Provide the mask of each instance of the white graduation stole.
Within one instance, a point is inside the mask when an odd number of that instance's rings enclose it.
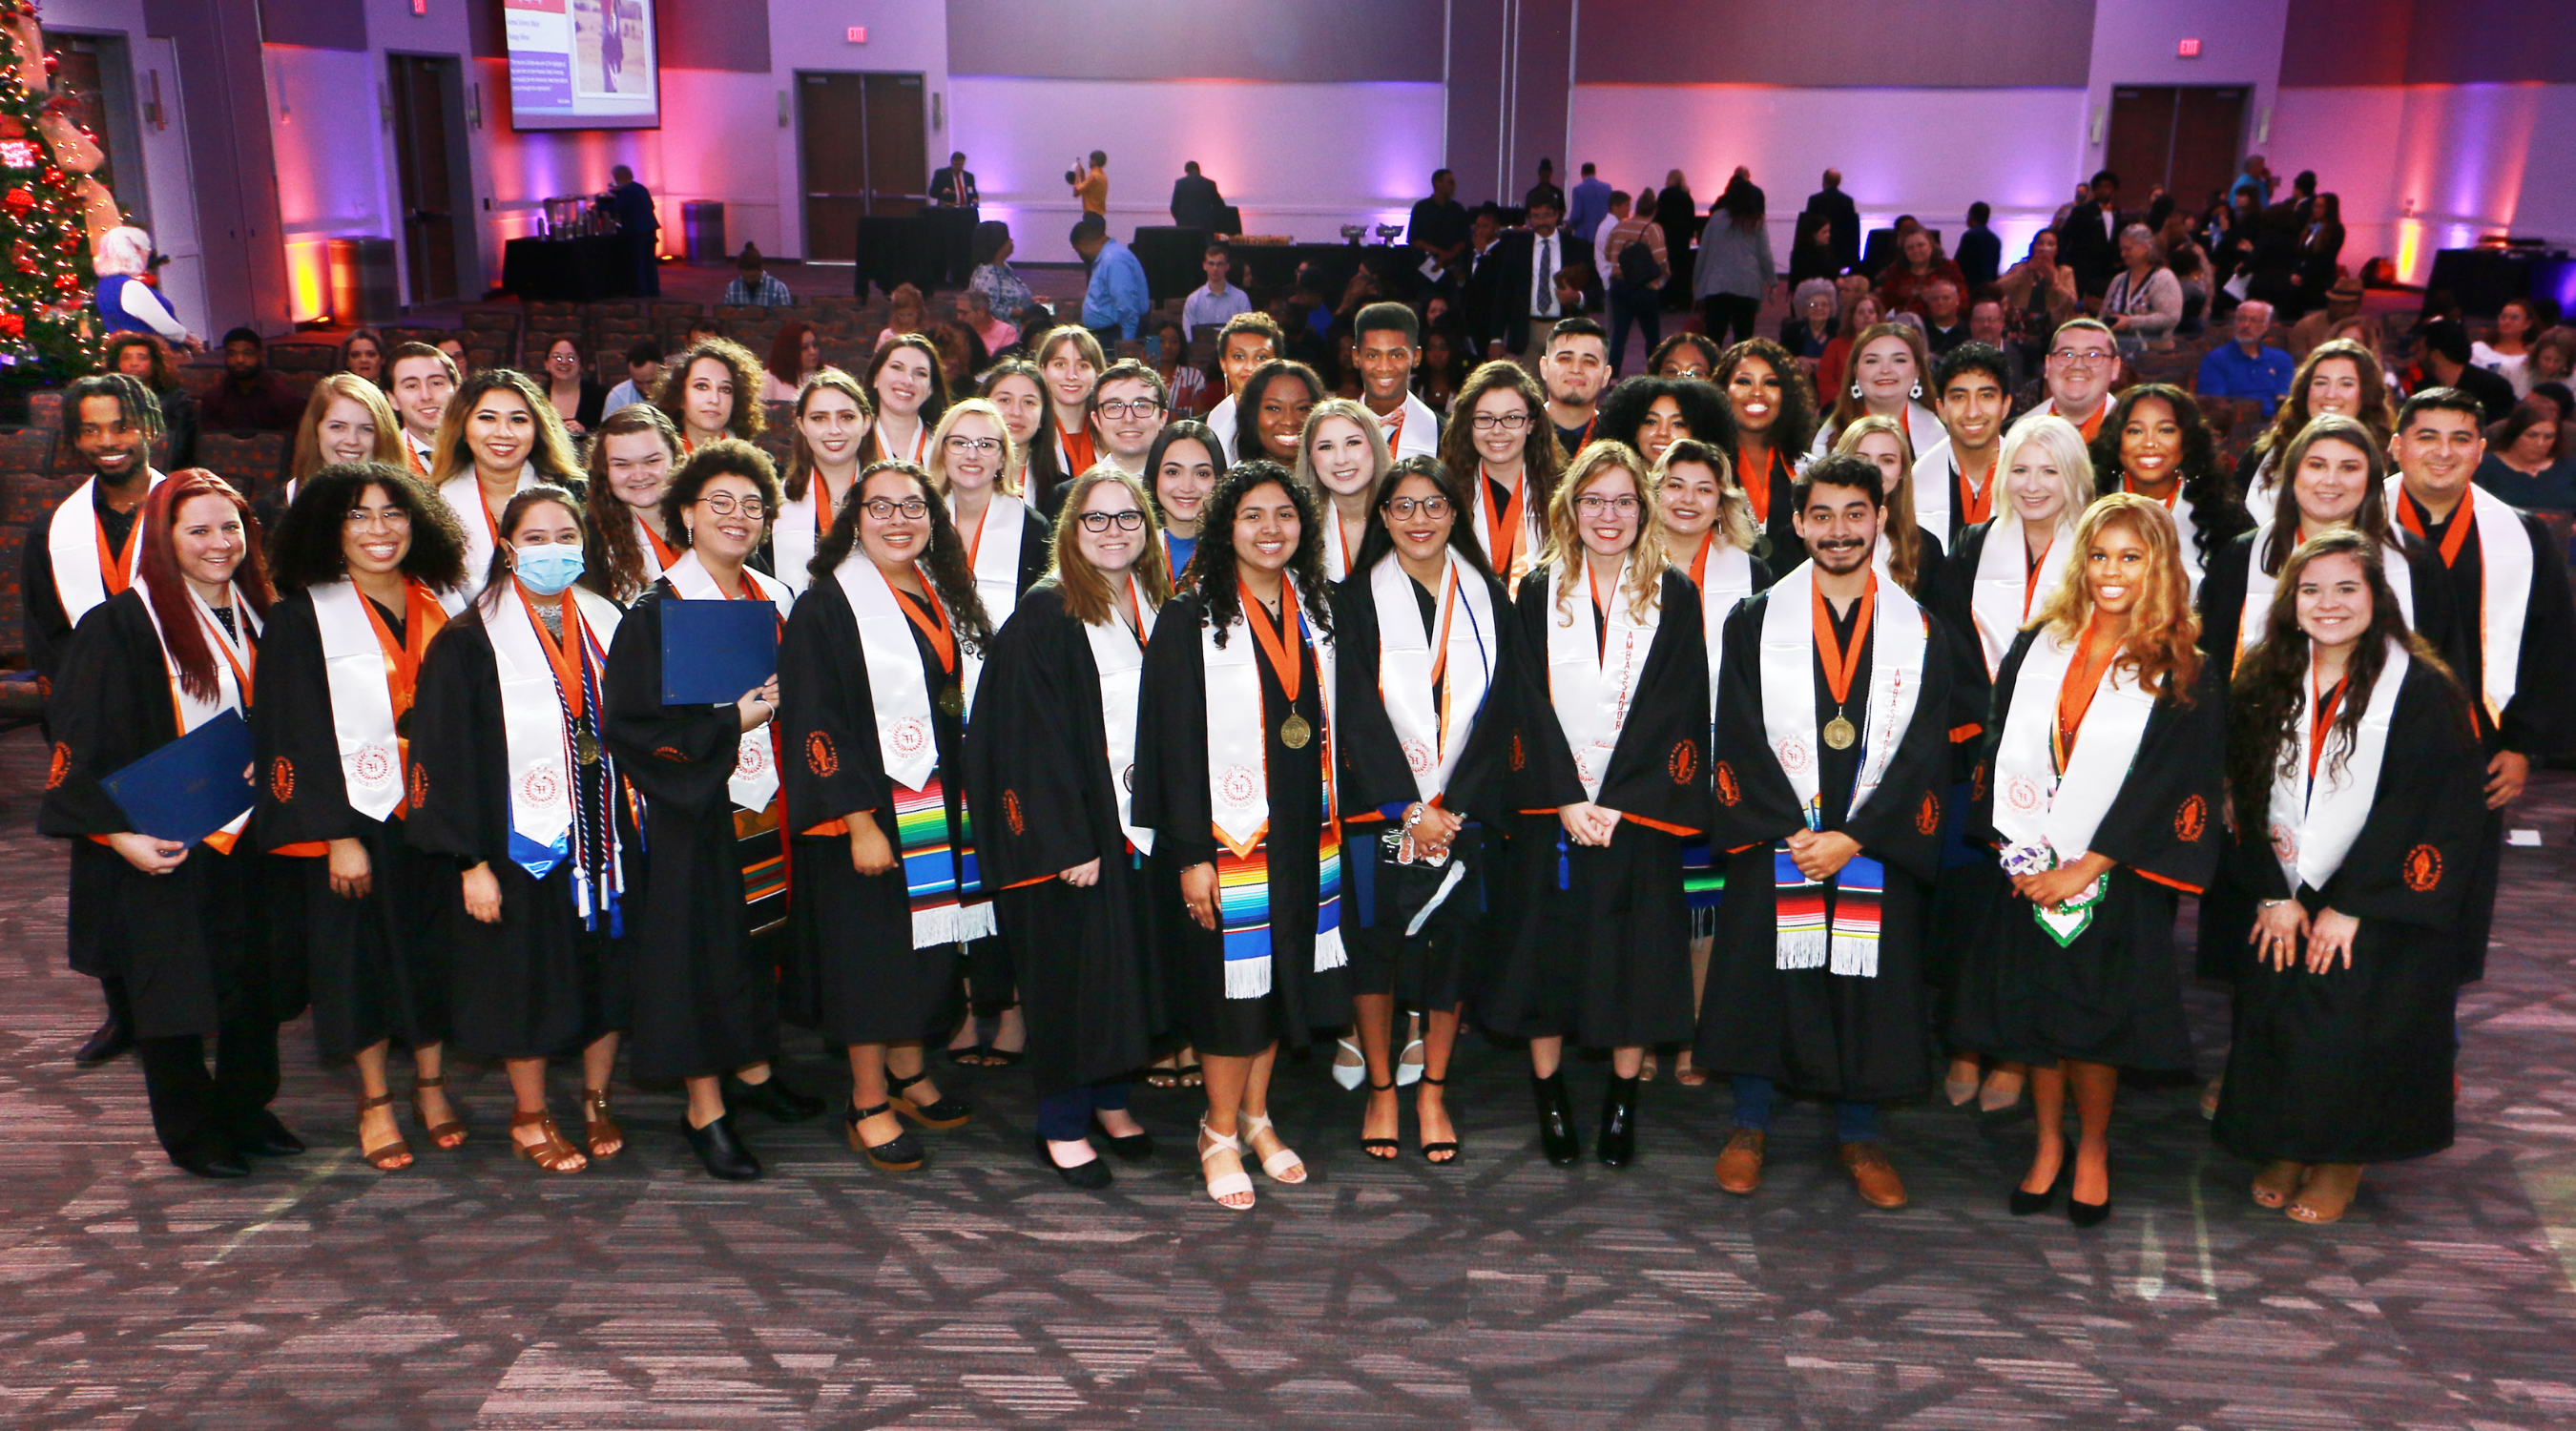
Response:
[[[932,695],[913,634],[914,628],[884,575],[864,552],[854,548],[835,570],[835,578],[851,607],[869,682],[880,757],[887,774],[903,789],[923,790],[937,770],[938,756],[933,720]]]
[[[575,817],[573,775],[577,757],[558,675],[536,633],[534,616],[513,580],[500,586],[485,623],[494,653],[501,700],[511,829],[541,848],[556,849],[570,833]],[[612,643],[621,614],[614,604],[581,587],[567,589],[565,599],[575,603],[589,639],[603,651]],[[576,661],[589,662],[589,650],[570,651]]]
[[[1155,833],[1133,823],[1132,802],[1138,711],[1145,643],[1150,639],[1159,611],[1143,601],[1132,572],[1125,577],[1124,598],[1139,624],[1134,631],[1113,612],[1105,620],[1084,626],[1100,684],[1105,751],[1118,809],[1119,823],[1128,841],[1139,851],[1151,855]]]
[[[736,807],[755,812],[766,810],[778,792],[780,781],[777,763],[775,719],[738,740],[736,768],[727,785]],[[702,566],[694,550],[686,551],[663,576],[683,600],[729,600]],[[746,566],[743,570],[743,579],[775,606],[782,621],[795,600],[795,592],[781,582]]]
[[[2262,569],[2262,557],[2269,540],[2269,522],[2256,527],[2249,554],[2245,597],[2240,613],[2237,648],[2231,659],[2230,673],[2242,662],[2243,656],[2266,636],[2272,603],[2277,589],[2277,576]],[[2391,543],[2381,546],[2383,572],[2410,630],[2415,626],[2411,568],[2404,547]]]
[[[1352,562],[1357,553],[1358,544],[1351,539],[1333,503],[1332,494],[1325,492],[1321,503],[1324,532],[1323,546],[1328,580],[1338,583],[1349,576]]]
[[[2371,813],[2397,700],[2412,659],[2402,644],[2390,641],[2385,663],[2371,690],[2349,754],[2339,769],[2331,760],[2316,760],[2311,746],[2315,712],[2312,705],[2294,719],[2292,737],[2295,760],[2277,767],[2269,804],[2269,843],[2293,894],[2302,887],[2321,890],[2336,873]],[[2309,776],[2312,760],[2320,779]]]
[[[1636,695],[1661,620],[1660,602],[1651,603],[1642,617],[1632,614],[1627,588],[1633,552],[1623,560],[1618,579],[1608,595],[1606,641],[1595,643],[1587,562],[1580,552],[1553,563],[1547,652],[1550,698],[1588,801],[1596,801]]]
[[[1770,588],[1760,640],[1761,688],[1766,742],[1804,811],[1820,804],[1821,792],[1813,666],[1816,657],[1813,564],[1805,562]],[[1865,745],[1849,810],[1856,815],[1878,789],[1914,717],[1922,689],[1928,645],[1928,620],[1919,605],[1893,581],[1880,581],[1876,591],[1876,608],[1869,631],[1855,630],[1852,640],[1871,642],[1871,678],[1864,705]]]
[[[2099,679],[2065,771],[2057,770],[2054,739],[2061,688],[2082,643],[2081,631],[2071,637],[2052,626],[2037,633],[2022,663],[1994,756],[1994,824],[2003,841],[2002,859],[2007,869],[2027,872],[2056,867],[2089,853],[2095,832],[2123,788],[2156,700],[2115,657]],[[2033,907],[2040,923],[2061,943],[2069,942],[2088,925],[2108,876],[2056,909]]]
[[[213,700],[202,699],[185,689],[157,609],[153,605],[147,583],[142,604],[151,621],[163,655],[179,733],[184,736],[227,710],[249,715],[240,677],[253,669],[254,655],[249,638],[258,635],[263,624],[250,608],[236,583],[230,587],[231,608],[245,635],[237,640],[214,615],[212,609],[191,585],[184,589],[213,656],[218,690]],[[227,851],[245,828],[251,812],[246,809],[205,842],[224,841],[216,847]]]
[[[647,519],[639,512],[635,517],[637,532],[636,537],[643,573],[643,585],[648,586],[660,580],[666,574],[657,544],[660,533],[650,530]]]
[[[2468,513],[2454,512],[2453,520],[2471,519],[2477,524],[2481,585],[2478,633],[2481,658],[2481,695],[2491,724],[2498,724],[2517,691],[2519,659],[2534,575],[2531,542],[2514,507],[2473,484],[2467,491]],[[2403,499],[2402,477],[2390,477],[2385,495],[2392,512]]]
[[[462,531],[465,551],[465,577],[459,591],[468,598],[480,594],[496,547],[493,530],[498,514],[486,511],[476,472],[469,466],[464,472],[441,485],[439,491],[452,510]],[[515,490],[523,491],[539,482],[532,463],[522,463]]]
[[[1446,548],[1436,636],[1424,628],[1412,581],[1391,552],[1370,572],[1370,589],[1380,633],[1378,685],[1383,703],[1416,785],[1419,800],[1429,802],[1441,794],[1454,774],[1491,683],[1498,655],[1492,597],[1482,577]],[[1432,697],[1435,663],[1440,669],[1442,696],[1437,708]],[[1434,639],[1443,653],[1434,661]]]
[[[312,588],[310,594],[321,644],[334,736],[350,807],[376,821],[387,820],[404,798],[402,765],[386,659],[362,595],[350,580]]]
[[[1473,484],[1474,492],[1469,504],[1473,526],[1481,547],[1508,591],[1517,591],[1519,581],[1536,563],[1545,542],[1544,515],[1525,470],[1514,490],[1521,509],[1517,542],[1508,565],[1498,558],[1496,519],[1490,496],[1491,484],[1480,468]]]
[[[2054,536],[2043,555],[2036,581],[2031,581],[2023,522],[1998,495],[1997,513],[1987,529],[1972,583],[1971,612],[1989,676],[1994,677],[2017,635],[2035,611],[2041,610],[2074,568],[2074,527],[2071,515],[2062,513]]]
[[[93,475],[55,508],[48,526],[47,545],[58,596],[69,621],[76,626],[82,617],[109,597],[100,551],[105,537],[94,508],[97,478]],[[120,585],[132,584],[142,545],[140,527],[144,519],[138,507],[119,575]],[[150,490],[166,479],[165,474],[149,469]]]
[[[1024,541],[1026,505],[1022,499],[997,490],[992,493],[978,530],[974,533],[959,532],[969,550],[974,582],[990,628],[997,633],[1015,611],[1019,595],[1019,574]],[[971,715],[984,659],[980,652],[966,651],[962,653],[962,693]],[[956,512],[956,497],[952,494],[948,500],[952,521]]]
[[[811,472],[804,497],[783,499],[771,531],[772,549],[777,579],[801,596],[810,583],[809,567],[823,533],[837,517],[837,509],[828,506],[828,485],[819,472]],[[852,484],[841,501],[854,500],[858,483],[854,473]]]
[[[2281,491],[2277,466],[2279,452],[2276,448],[2262,459],[2244,495],[2243,506],[2259,527],[2270,525],[2277,513]]]
[[[1201,627],[1203,682],[1207,713],[1207,773],[1213,830],[1240,873],[1249,876],[1248,859],[1270,836],[1266,765],[1269,728],[1257,662],[1265,658],[1246,618],[1238,613],[1221,647],[1213,624]],[[1333,780],[1338,743],[1334,648],[1330,636],[1312,627],[1301,610],[1296,624],[1306,632],[1314,654],[1319,699],[1325,710],[1323,769],[1324,844],[1338,849],[1339,827]],[[1225,960],[1226,996],[1230,999],[1266,996],[1273,984],[1270,954],[1241,957],[1228,941]],[[1337,922],[1325,929],[1320,905],[1312,968],[1317,974],[1346,966],[1348,958]],[[1338,901],[1338,870],[1319,878],[1319,892],[1326,905]],[[1228,900],[1223,887],[1230,861],[1220,857],[1220,926]],[[1256,897],[1260,907],[1269,910],[1266,873]],[[1286,857],[1301,858],[1302,836],[1290,842]],[[1283,644],[1292,641],[1294,633],[1282,631]],[[1264,859],[1278,854],[1275,841]]]

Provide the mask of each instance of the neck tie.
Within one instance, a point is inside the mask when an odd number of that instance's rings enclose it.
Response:
[[[1552,316],[1555,306],[1553,287],[1554,267],[1552,259],[1552,237],[1542,236],[1537,241],[1536,287],[1533,296],[1533,312],[1542,316]]]

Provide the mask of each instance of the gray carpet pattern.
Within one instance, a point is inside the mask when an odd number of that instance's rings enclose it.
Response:
[[[462,1152],[425,1150],[414,1170],[381,1176],[355,1158],[350,1076],[314,1065],[308,1029],[290,1026],[281,1114],[315,1149],[223,1185],[187,1177],[159,1155],[132,1060],[80,1073],[68,1056],[100,1016],[95,987],[62,966],[62,849],[31,833],[43,748],[28,730],[0,737],[0,1368],[0,1423],[11,1427],[434,1428],[1038,1427],[1663,1428],[2539,1428],[2576,1423],[2576,946],[2564,925],[2576,780],[2546,776],[2509,823],[2546,832],[2544,847],[2511,849],[2490,977],[2465,997],[2461,1141],[2442,1157],[2373,1174],[2343,1225],[2315,1230],[2250,1205],[2246,1167],[2212,1147],[2191,1086],[2125,1091],[2115,1131],[2115,1217],[2095,1232],[2005,1214],[2004,1197],[2031,1146],[2027,1108],[1987,1118],[1931,1102],[1890,1111],[1888,1144],[1916,1202],[1896,1214],[1865,1209],[1829,1156],[1827,1109],[1795,1104],[1775,1128],[1769,1183],[1750,1201],[1720,1194],[1709,1172],[1726,1130],[1721,1088],[1648,1087],[1637,1167],[1553,1169],[1538,1156],[1520,1053],[1471,1039],[1455,1066],[1464,1161],[1444,1170],[1418,1158],[1373,1164],[1356,1150],[1359,1104],[1312,1062],[1282,1065],[1276,1110],[1315,1176],[1235,1215],[1205,1199],[1188,1153],[1192,1094],[1139,1092],[1162,1156],[1097,1197],[1065,1189],[1028,1151],[1034,1098],[1016,1070],[943,1073],[980,1111],[968,1129],[929,1136],[929,1171],[885,1176],[849,1153],[833,1119],[793,1129],[742,1120],[773,1175],[749,1186],[705,1179],[674,1132],[675,1093],[625,1090],[629,1152],[582,1176],[549,1179],[507,1153],[501,1071],[457,1060],[450,1077],[475,1131]],[[798,1039],[786,1069],[803,1087],[847,1091],[818,1044]],[[2220,1062],[2224,1001],[2194,994],[2206,1073]],[[1570,1072],[1588,1135],[1605,1068]],[[570,1118],[577,1078],[562,1068],[556,1110]]]

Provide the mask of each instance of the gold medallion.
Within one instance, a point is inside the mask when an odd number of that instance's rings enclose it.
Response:
[[[597,765],[600,759],[600,747],[596,737],[588,727],[576,726],[574,740],[577,759],[580,765],[588,767]]]
[[[1855,743],[1857,733],[1854,725],[1838,714],[1825,724],[1821,732],[1824,742],[1830,747],[1838,751],[1848,749]]]
[[[1292,713],[1281,725],[1279,734],[1284,745],[1293,750],[1301,750],[1307,746],[1314,736],[1313,727],[1302,715]]]
[[[938,709],[944,714],[954,717],[963,715],[964,703],[961,689],[956,686],[949,686],[941,689],[936,699]]]

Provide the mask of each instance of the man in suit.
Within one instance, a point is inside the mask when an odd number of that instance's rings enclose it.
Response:
[[[1491,203],[1479,206],[1468,223],[1465,240],[1457,247],[1456,258],[1443,276],[1443,283],[1453,288],[1458,313],[1466,328],[1471,352],[1485,352],[1488,344],[1499,340],[1496,291],[1504,238],[1499,210]]]
[[[1204,229],[1213,235],[1218,231],[1224,201],[1215,182],[1203,176],[1196,160],[1185,163],[1185,174],[1176,180],[1169,208],[1174,221],[1180,227]]]
[[[1861,253],[1860,221],[1855,202],[1840,188],[1843,177],[1838,169],[1826,169],[1822,176],[1823,187],[1808,199],[1805,206],[1806,214],[1824,216],[1832,225],[1831,249],[1837,272],[1857,266]]]
[[[630,241],[637,296],[651,297],[660,296],[658,269],[658,221],[651,191],[635,179],[631,166],[619,165],[612,168],[613,183],[608,195],[610,209],[619,222],[620,230]]]
[[[1542,194],[1528,208],[1527,227],[1504,234],[1488,260],[1494,268],[1488,357],[1520,356],[1532,372],[1539,372],[1550,331],[1559,319],[1570,316],[1556,281],[1567,260],[1563,233],[1559,232],[1562,210]]]
[[[2087,201],[2074,207],[2059,228],[2058,262],[2074,270],[2080,294],[2099,297],[2105,290],[2113,273],[2120,268],[2116,238],[2124,222],[2118,206],[2119,175],[2107,168],[2093,175]]]
[[[963,208],[972,212],[980,209],[980,195],[975,176],[966,167],[967,155],[961,151],[952,153],[948,165],[935,173],[930,181],[929,194],[933,203],[943,207]]]

